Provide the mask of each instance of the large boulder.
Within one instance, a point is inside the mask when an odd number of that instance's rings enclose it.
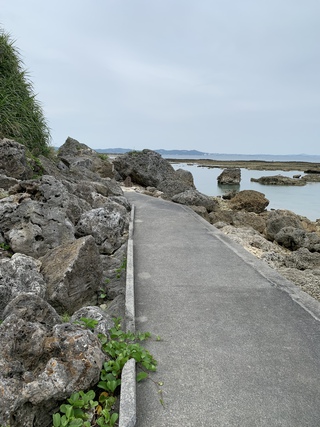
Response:
[[[223,185],[231,185],[229,184],[235,185],[239,185],[241,180],[241,170],[240,168],[230,167],[232,168],[227,168],[223,170],[221,174],[217,177],[218,184]]]
[[[108,160],[108,156],[105,154],[100,154],[95,151],[94,150],[72,138],[68,137],[65,143],[58,149],[58,156],[62,162],[66,165],[70,172],[78,173],[82,171],[84,175],[91,179],[94,179],[95,175],[104,178],[108,177],[111,178],[114,176],[112,163]]]
[[[243,190],[238,193],[231,199],[230,204],[231,209],[239,211],[244,210],[250,212],[260,213],[264,211],[269,204],[269,200],[265,198],[264,194],[257,191],[251,190]]]
[[[28,163],[26,155],[26,150],[24,146],[15,141],[7,139],[0,139],[0,171],[9,177],[19,179],[30,179],[33,175],[33,171],[31,165]]]
[[[194,187],[190,180],[190,175],[187,179],[185,174],[179,172],[177,173],[168,161],[162,158],[160,154],[151,150],[145,149],[141,151],[133,151],[117,157],[114,161],[114,166],[121,179],[125,180],[129,176],[131,181],[144,187],[155,187],[169,197]]]
[[[99,251],[92,236],[86,236],[77,240],[72,243],[60,246],[52,250],[47,252],[45,256],[41,258],[42,265],[41,272],[47,284],[47,299],[60,315],[66,313],[71,314],[83,306],[97,303],[98,294],[102,281],[102,269],[99,257]]]
[[[205,195],[194,189],[190,189],[181,193],[174,195],[171,200],[176,203],[186,205],[201,206],[205,207],[208,212],[215,211],[218,207],[218,205],[214,198]]]

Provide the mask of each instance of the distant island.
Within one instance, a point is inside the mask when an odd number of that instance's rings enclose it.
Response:
[[[157,150],[152,150],[163,156],[173,155],[198,156],[204,156],[208,154],[197,150],[175,150],[155,149]],[[123,154],[131,151],[135,151],[135,150],[127,148],[108,148],[104,149],[98,149],[94,150],[99,153],[116,154]]]

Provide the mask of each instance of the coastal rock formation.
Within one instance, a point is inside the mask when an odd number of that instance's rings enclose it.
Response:
[[[0,425],[9,425],[13,427],[52,427],[52,414],[63,400],[76,390],[86,389],[96,384],[105,358],[100,342],[93,333],[69,322],[64,324],[59,314],[66,316],[81,310],[85,313],[92,313],[86,306],[98,305],[101,289],[109,298],[108,304],[104,305],[105,315],[100,318],[103,330],[107,332],[112,317],[124,317],[124,291],[123,274],[110,274],[107,283],[105,275],[122,265],[125,257],[130,205],[123,195],[121,187],[113,178],[112,165],[109,160],[69,137],[56,159],[40,158],[36,166],[45,173],[33,179],[34,169],[29,163],[23,146],[14,141],[0,140],[0,292],[0,405]]]
[[[245,210],[249,212],[261,213],[265,210],[269,203],[269,200],[266,199],[264,194],[253,190],[243,190],[236,194],[230,201],[230,205],[233,210]]]
[[[258,178],[251,178],[252,183],[253,182],[257,182],[263,185],[282,185],[286,186],[290,185],[295,186],[302,186],[306,184],[306,182],[304,179],[300,179],[292,178],[281,175],[275,175],[273,176],[265,176]]]
[[[66,165],[69,170],[77,175],[83,172],[82,180],[86,175],[89,179],[93,179],[95,175],[101,178],[105,178],[107,177],[112,178],[114,177],[112,164],[107,160],[107,155],[99,154],[84,144],[79,143],[78,141],[72,138],[68,137],[65,143],[58,151],[58,156],[62,162]]]
[[[241,169],[239,168],[227,168],[222,171],[222,172],[217,178],[218,184],[222,185],[226,185],[233,184],[239,185],[241,180]]]
[[[117,173],[123,181],[129,176],[133,184],[134,183],[146,187],[154,187],[163,192],[166,196],[170,198],[175,195],[192,188],[194,188],[194,186],[191,182],[189,174],[186,180],[186,174],[179,172],[177,173],[168,161],[162,158],[161,155],[151,150],[145,149],[141,151],[132,151],[118,157],[113,163]]]

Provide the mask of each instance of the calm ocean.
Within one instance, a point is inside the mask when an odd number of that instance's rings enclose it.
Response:
[[[301,215],[305,216],[313,221],[320,218],[320,183],[308,183],[304,186],[268,186],[249,181],[252,177],[257,178],[268,175],[275,175],[280,174],[291,177],[296,174],[303,174],[303,172],[293,170],[289,172],[285,171],[274,171],[250,170],[241,168],[241,178],[240,191],[245,190],[255,190],[265,194],[266,197],[270,202],[266,210],[275,209],[287,209]],[[255,160],[278,161],[304,161],[320,163],[320,156],[309,156],[301,155],[297,156],[241,155],[214,154],[206,156],[188,156],[187,159],[190,159],[190,163],[176,163],[171,165],[176,169],[181,168],[190,171],[193,175],[196,188],[201,192],[208,195],[215,196],[221,195],[226,191],[217,185],[217,177],[224,169],[200,167],[196,165],[190,165],[193,159],[197,159],[201,158],[205,159],[226,160]],[[174,156],[174,158],[181,158],[186,159],[186,156]]]

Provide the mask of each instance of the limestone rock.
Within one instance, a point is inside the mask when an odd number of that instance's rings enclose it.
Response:
[[[181,193],[174,195],[171,200],[174,202],[186,205],[201,206],[205,207],[208,212],[211,212],[216,210],[218,206],[216,201],[211,197],[205,195],[194,189],[190,189]]]
[[[239,168],[227,168],[222,171],[222,172],[217,178],[218,184],[222,185],[226,185],[234,184],[239,185],[241,180],[241,169]]]
[[[179,194],[185,191],[192,189],[188,183],[186,181],[177,179],[176,177],[169,177],[158,183],[157,188],[157,189],[163,193],[164,197],[169,199],[173,197],[174,195]]]
[[[47,250],[74,240],[74,228],[67,216],[65,212],[58,207],[52,207],[46,204],[32,200],[29,198],[18,199],[12,196],[0,200],[0,228],[4,237],[14,252],[20,252],[33,257],[37,258],[45,254]]]
[[[290,253],[286,258],[285,265],[289,268],[294,268],[299,270],[316,269],[320,269],[320,253],[314,253],[310,252],[307,248],[300,248],[294,252]]]
[[[130,152],[120,156],[113,162],[116,170],[120,177],[124,180],[129,176],[134,184],[135,183],[144,187],[154,187],[163,192],[167,197],[171,197],[175,194],[177,194],[194,187],[190,182],[190,175],[186,180],[186,174],[177,173],[168,161],[162,158],[161,155],[151,150],[146,149],[139,152],[136,151]]]
[[[27,179],[32,177],[33,173],[31,166],[30,167],[27,161],[25,147],[21,144],[12,140],[6,139],[0,139],[0,171],[9,177],[19,179]]]
[[[99,208],[83,213],[76,227],[76,235],[79,236],[92,235],[102,254],[111,254],[120,247],[124,240],[123,236],[128,226],[128,221],[126,208],[112,201],[110,201],[105,204],[103,208]]]
[[[274,236],[274,240],[283,246],[293,251],[294,251],[303,246],[305,239],[306,235],[305,231],[299,228],[292,227],[288,226],[290,227],[284,227]]]
[[[97,294],[102,282],[102,270],[99,258],[99,252],[92,236],[87,236],[77,240],[72,243],[60,246],[48,252],[41,259],[42,265],[41,272],[47,284],[47,299],[54,308],[61,314],[66,312],[71,314],[83,306],[97,303]]]
[[[46,327],[41,321],[37,322],[19,318],[13,313],[0,326],[0,339],[3,344],[0,349],[0,390],[1,394],[0,423],[5,425],[10,422],[10,426],[15,427],[23,426],[28,427],[48,427],[52,425],[51,414],[46,409],[56,407],[59,401],[68,397],[74,390],[84,390],[97,383],[105,356],[101,350],[100,342],[90,331],[71,324],[64,324],[56,325],[51,328]]]
[[[58,156],[69,169],[72,172],[78,172],[82,171],[84,175],[91,179],[96,175],[103,178],[107,177],[112,178],[113,176],[113,167],[106,155],[100,154],[95,151],[94,150],[72,138],[68,137],[65,143],[58,149]]]
[[[102,334],[109,336],[109,331],[114,325],[113,317],[99,307],[95,306],[85,306],[76,311],[70,318],[70,323],[78,322],[81,321],[81,318],[87,318],[92,319],[98,321],[98,323],[93,332],[95,335]]]
[[[11,187],[18,183],[18,180],[14,178],[6,176],[7,175],[1,174],[0,175],[0,188],[7,190]]]
[[[176,176],[179,177],[179,180],[185,181],[189,186],[194,187],[194,181],[192,173],[189,171],[180,168],[175,171],[176,172]]]
[[[282,228],[289,227],[297,228],[302,230],[303,228],[302,223],[298,215],[286,210],[275,210],[271,211],[266,222],[265,236],[270,240],[274,240],[277,233],[279,233]]]
[[[54,308],[47,302],[38,295],[33,293],[24,293],[22,292],[12,300],[10,302],[6,307],[3,313],[3,318],[5,319],[10,316],[14,315],[18,318],[30,322],[38,322],[47,327],[45,328],[52,328],[54,325],[62,323],[60,317]]]
[[[21,293],[31,293],[40,296],[41,298],[45,298],[46,290],[46,284],[40,272],[41,263],[38,261],[26,255],[16,253],[10,258],[6,258],[0,259],[0,319],[3,319],[3,313],[8,303]]]
[[[231,199],[230,203],[230,207],[234,210],[245,210],[249,212],[261,213],[265,210],[269,203],[269,200],[266,199],[264,194],[253,190],[243,190],[238,193]]]

